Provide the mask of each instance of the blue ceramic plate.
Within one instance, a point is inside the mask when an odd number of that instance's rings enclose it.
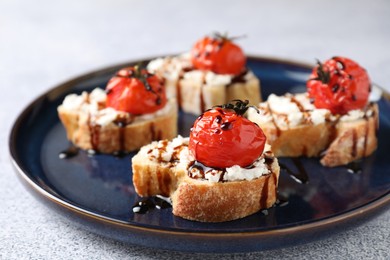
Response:
[[[298,183],[285,172],[281,171],[279,194],[288,201],[281,205],[239,220],[222,223],[198,223],[173,216],[171,208],[155,209],[143,214],[133,214],[132,207],[139,199],[133,189],[130,159],[134,154],[123,157],[104,155],[90,156],[82,150],[76,157],[61,160],[58,154],[69,146],[64,129],[59,121],[56,109],[68,93],[78,93],[98,87],[104,88],[109,78],[121,67],[136,63],[132,62],[97,71],[71,80],[52,89],[29,105],[17,119],[10,135],[10,152],[16,171],[31,192],[53,209],[93,232],[122,241],[151,247],[183,251],[202,252],[247,252],[287,246],[307,242],[330,235],[363,222],[371,217],[388,208],[390,197],[390,163],[388,159],[390,148],[390,100],[384,94],[379,102],[380,112],[379,146],[376,153],[353,166],[360,170],[352,174],[347,167],[325,168],[321,166],[318,159],[299,158],[308,175],[310,181],[305,184]],[[266,58],[250,57],[247,64],[261,80],[263,98],[271,93],[300,92],[305,91],[305,84],[311,66],[293,62]],[[179,133],[187,137],[195,117],[181,112],[179,118]],[[290,158],[281,158],[280,162],[295,170],[296,166]]]

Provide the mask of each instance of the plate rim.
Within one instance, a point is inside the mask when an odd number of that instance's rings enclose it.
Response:
[[[161,55],[149,57],[129,60],[129,61],[111,65],[85,73],[62,82],[46,90],[41,94],[36,97],[18,114],[11,127],[8,140],[8,149],[11,163],[17,175],[29,189],[30,192],[33,191],[41,197],[50,201],[61,207],[74,213],[80,217],[87,217],[88,219],[97,221],[101,224],[106,224],[117,227],[121,229],[143,231],[151,233],[174,235],[189,235],[197,237],[216,237],[229,235],[231,237],[240,237],[265,236],[279,234],[291,234],[299,231],[303,232],[315,228],[320,228],[332,224],[336,225],[350,219],[370,212],[376,209],[381,209],[390,205],[390,191],[365,204],[335,215],[326,217],[313,221],[307,223],[303,222],[297,225],[267,230],[222,232],[214,230],[206,231],[186,231],[182,229],[175,230],[144,226],[137,225],[89,211],[66,201],[56,196],[43,188],[30,177],[28,171],[22,168],[17,159],[17,151],[15,143],[18,127],[22,123],[22,119],[33,109],[35,105],[45,98],[50,96],[55,90],[59,91],[68,88],[76,82],[93,77],[95,75],[110,71],[115,68],[129,65],[142,61],[148,61],[155,58],[168,56],[172,55]],[[294,66],[305,69],[311,69],[314,65],[304,62],[267,56],[247,55],[247,60],[268,62]],[[375,84],[381,89],[383,98],[390,101],[390,94],[383,88]]]
[[[378,209],[389,206],[390,198],[390,192],[366,204],[336,215],[323,218],[315,221],[294,226],[268,230],[232,232],[225,232],[211,231],[207,232],[201,231],[192,232],[192,231],[164,229],[155,228],[143,226],[139,226],[119,220],[104,216],[81,208],[64,201],[45,190],[26,175],[16,162],[12,160],[13,167],[16,169],[19,178],[33,190],[37,194],[64,208],[89,219],[101,222],[101,223],[129,230],[146,231],[152,233],[175,235],[189,235],[197,237],[216,237],[229,235],[229,237],[240,237],[265,236],[277,234],[294,234],[298,231],[302,231],[310,230],[314,228],[320,228],[331,224],[335,225],[354,217],[355,216],[362,215],[376,209]]]

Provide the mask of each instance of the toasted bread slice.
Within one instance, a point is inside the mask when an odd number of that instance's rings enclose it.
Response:
[[[314,157],[318,157],[322,156],[321,163],[325,166],[331,167],[348,164],[353,161],[369,155],[376,149],[377,145],[376,131],[378,127],[378,105],[374,103],[369,103],[365,109],[350,111],[349,114],[343,116],[337,115],[332,115],[329,110],[323,109],[316,109],[310,102],[306,93],[293,95],[287,94],[281,97],[271,95],[268,101],[259,104],[260,115],[253,110],[248,113],[248,118],[252,121],[257,123],[263,130],[267,138],[267,142],[272,145],[272,149],[276,156],[281,157],[296,157],[301,156]]]
[[[177,134],[177,105],[175,99],[170,99],[164,108],[153,114],[139,116],[135,116],[125,112],[116,111],[111,108],[105,108],[105,95],[103,90],[96,89],[90,94],[85,92],[81,95],[76,95],[72,94],[64,100],[64,103],[58,107],[58,115],[66,130],[68,139],[78,147],[87,150],[92,150],[103,153],[128,152],[136,150],[152,141],[175,137]]]
[[[333,134],[336,137],[330,139],[330,143],[327,148],[324,155],[321,160],[321,163],[326,166],[331,166],[344,165],[356,160],[370,155],[377,149],[377,133],[379,122],[379,113],[377,104],[372,104],[371,108],[372,114],[371,116],[367,116],[353,121],[340,121],[332,128]]]
[[[179,183],[178,188],[171,196],[173,208],[173,214],[187,219],[204,222],[220,222],[233,220],[245,217],[257,212],[262,209],[270,208],[275,204],[277,196],[277,189],[279,173],[279,168],[276,158],[270,166],[270,174],[264,175],[258,178],[251,180],[232,181],[212,183],[202,180],[194,179],[185,174],[180,174],[184,176]]]
[[[132,158],[133,182],[137,194],[141,196],[152,196],[159,195],[168,196],[172,199],[173,214],[186,219],[204,222],[220,222],[238,219],[252,214],[260,210],[271,207],[276,202],[278,179],[280,170],[277,160],[270,151],[265,152],[259,159],[259,163],[251,171],[257,172],[249,180],[243,179],[230,179],[226,175],[234,173],[234,169],[227,168],[225,173],[218,170],[212,173],[203,172],[202,176],[193,173],[190,166],[194,163],[188,153],[188,138],[178,137],[171,142],[165,141],[155,142],[142,148],[139,153]],[[242,167],[240,171],[246,171]]]
[[[260,80],[249,70],[244,71],[239,75],[224,75],[216,74],[210,71],[195,70],[192,66],[189,54],[185,54],[175,57],[171,57],[161,58],[151,61],[147,69],[165,79],[165,86],[167,90],[168,96],[173,96],[177,97],[179,106],[183,111],[197,115],[216,105],[223,104],[235,99],[248,100],[250,104],[255,105],[261,101]]]

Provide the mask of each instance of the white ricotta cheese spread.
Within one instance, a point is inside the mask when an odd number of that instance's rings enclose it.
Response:
[[[119,118],[132,118],[132,122],[137,122],[149,120],[160,116],[168,114],[171,109],[176,106],[175,100],[168,100],[167,104],[161,109],[153,113],[135,116],[123,111],[118,111],[110,107],[105,107],[107,96],[104,90],[99,88],[95,88],[91,93],[84,92],[80,95],[74,94],[70,94],[66,96],[61,106],[63,110],[64,109],[74,112],[80,112],[84,115],[81,115],[82,118],[87,118],[90,116],[92,121],[97,124],[103,126],[107,125],[113,122]]]
[[[295,103],[291,101],[291,97],[288,95],[282,96],[278,96],[274,94],[271,94],[268,98],[267,103],[268,101],[269,106],[273,113],[280,114],[285,114],[285,115],[293,113],[300,112],[300,110],[296,103]]]
[[[148,63],[147,68],[150,72],[158,74],[164,78],[177,80],[181,72],[186,68],[192,68],[191,56],[190,53],[185,53],[178,56],[171,57],[159,58],[153,60]],[[211,87],[215,86],[216,87],[221,85],[225,86],[230,84],[235,75],[229,74],[217,74],[210,71],[206,71],[193,69],[183,73],[183,79],[198,83],[199,84],[204,84]],[[256,77],[251,71],[247,71],[249,72],[245,74],[244,79],[248,81]]]
[[[266,175],[270,173],[268,167],[266,166],[264,158],[261,158],[254,162],[253,167],[249,168],[243,168],[237,165],[231,166],[233,167],[226,168],[226,172],[224,175],[223,180],[227,181],[252,180],[258,178],[261,176]]]
[[[176,167],[186,171],[189,170],[189,166],[194,160],[189,152],[188,146],[189,138],[183,138],[180,135],[169,142],[165,141],[156,141],[141,149],[141,153],[148,156],[152,160],[159,160],[165,162],[171,162],[172,158],[177,150],[181,151],[177,156],[179,160]],[[223,173],[223,181],[228,181],[251,180],[258,178],[263,175],[269,174],[270,172],[262,156],[257,160],[256,160],[250,168],[243,168],[237,165],[225,169],[225,171],[214,169],[206,171],[203,177],[199,170],[195,168],[190,169],[192,177],[197,178],[203,178],[204,181],[213,182],[219,182],[219,181]],[[266,145],[264,151],[269,151],[270,149],[269,145]]]
[[[210,71],[208,71],[205,76],[206,84],[207,85],[211,86],[218,85],[225,85],[223,86],[230,84],[233,77],[232,75],[222,75],[214,73]]]
[[[269,97],[267,101],[259,104],[259,109],[260,113],[258,113],[254,110],[248,110],[248,118],[260,124],[268,123],[274,121],[280,129],[284,129],[297,126],[303,124],[311,124],[316,125],[324,123],[326,120],[335,121],[338,117],[331,114],[330,110],[326,109],[318,109],[311,103],[307,93],[301,93],[293,95],[289,93],[282,96],[278,96],[272,93]],[[371,109],[363,110],[365,109],[359,109],[357,110],[353,110],[346,114],[339,117],[341,121],[352,121],[357,120],[366,116],[371,116],[373,112]]]

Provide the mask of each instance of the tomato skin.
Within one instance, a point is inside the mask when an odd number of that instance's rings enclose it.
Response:
[[[113,108],[119,111],[122,111],[137,115],[151,113],[155,112],[164,107],[167,101],[164,87],[160,79],[155,75],[149,74],[144,70],[136,72],[135,67],[128,67],[120,70],[108,83],[106,89],[107,95],[106,106]],[[147,82],[148,86],[145,86],[144,82]]]
[[[326,74],[325,79],[321,76],[320,65],[316,66],[313,70],[309,80],[307,81],[307,85],[309,97],[313,99],[315,107],[329,109],[334,114],[345,114],[352,110],[364,108],[367,103],[371,84],[370,79],[365,69],[354,61],[343,57],[334,57],[322,63],[322,71]]]
[[[204,38],[195,43],[191,51],[191,60],[193,65],[196,69],[203,70],[209,70],[215,73],[220,74],[231,74],[236,75],[242,72],[245,68],[246,62],[246,58],[241,48],[237,45],[227,38],[223,37],[204,37]]]
[[[259,126],[232,111],[216,108],[206,112],[196,120],[190,133],[189,150],[196,160],[209,167],[220,168],[227,168],[236,165],[243,167],[250,166],[263,152],[266,140],[264,133]]]

